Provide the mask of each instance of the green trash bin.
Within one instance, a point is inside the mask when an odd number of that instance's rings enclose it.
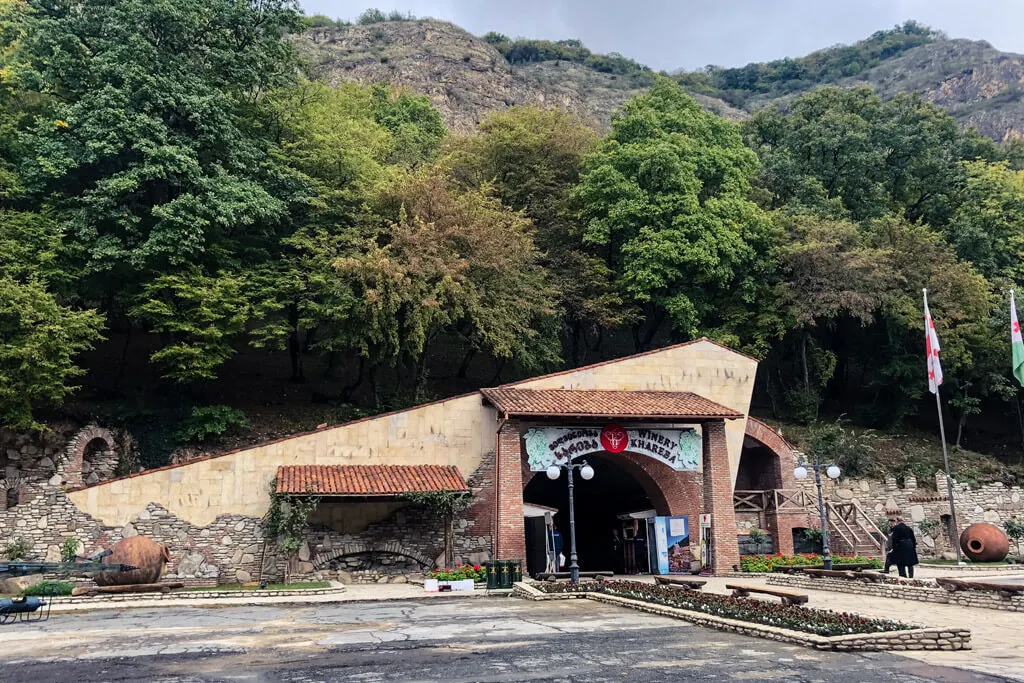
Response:
[[[500,588],[505,589],[510,589],[512,586],[512,582],[511,561],[498,561],[498,570],[500,574]]]
[[[485,563],[484,567],[486,571],[486,588],[489,590],[500,588],[500,572],[497,561],[492,560]]]
[[[511,578],[512,583],[521,582],[523,578],[522,571],[522,561],[517,560],[515,561],[509,561],[510,568]]]

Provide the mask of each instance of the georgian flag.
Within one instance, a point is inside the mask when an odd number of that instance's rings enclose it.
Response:
[[[1013,290],[1010,290],[1010,310],[1011,333],[1012,365],[1013,376],[1024,386],[1024,339],[1022,339],[1021,327],[1018,321]]]
[[[943,381],[943,375],[939,356],[940,346],[928,305],[927,296],[927,290],[924,289],[924,305],[925,327],[926,347],[929,389],[931,393],[936,394]]]

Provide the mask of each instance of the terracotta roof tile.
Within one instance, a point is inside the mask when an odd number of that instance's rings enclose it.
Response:
[[[469,491],[456,466],[426,465],[340,465],[336,466],[300,465],[296,466],[281,466],[277,469],[277,493],[340,496],[396,496],[412,492],[439,491]]]
[[[501,387],[480,390],[486,400],[501,411],[511,415],[528,416],[546,416],[620,418],[657,418],[676,419],[706,418],[737,419],[744,415],[691,392],[592,390],[541,389],[522,389]]]

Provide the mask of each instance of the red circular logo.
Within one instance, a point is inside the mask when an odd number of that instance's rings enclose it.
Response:
[[[600,439],[602,447],[607,451],[611,453],[620,453],[624,451],[628,445],[628,434],[626,430],[618,425],[609,425],[604,428],[601,433]]]

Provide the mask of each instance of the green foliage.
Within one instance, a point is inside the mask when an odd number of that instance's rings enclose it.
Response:
[[[926,536],[935,537],[941,526],[941,522],[937,520],[926,520],[919,522],[916,525],[920,532]]]
[[[770,540],[770,535],[766,532],[758,528],[752,528],[748,530],[748,535],[750,539],[755,545],[758,553],[760,553],[763,545]]]
[[[482,38],[486,42],[493,45],[500,45],[513,42],[508,36],[494,31],[486,33]]]
[[[73,562],[77,558],[80,545],[80,543],[78,539],[72,536],[64,539],[60,546],[61,562]]]
[[[703,336],[733,341],[748,318],[736,309],[751,310],[767,295],[761,276],[771,241],[771,226],[757,206],[748,200],[750,180],[757,167],[756,157],[744,147],[736,125],[706,112],[674,84],[662,78],[648,94],[633,99],[616,115],[611,136],[587,163],[587,169],[573,195],[584,230],[584,242],[603,257],[625,293],[652,324],[646,333],[651,339],[665,319],[682,339]],[[748,331],[749,337],[761,337],[772,332]]]
[[[444,526],[444,542],[445,564],[447,568],[455,565],[454,554],[454,537],[453,525],[455,516],[470,506],[474,500],[471,492],[449,491],[425,491],[423,492],[410,492],[404,495],[407,500],[415,505],[423,506],[430,512],[442,518]]]
[[[853,77],[863,73],[883,62],[918,46],[934,42],[943,35],[912,20],[888,30],[878,31],[868,38],[851,45],[842,45],[815,52],[800,58],[788,58],[765,63],[754,63],[738,68],[707,67],[704,72],[679,74],[678,80],[685,86],[697,86],[707,92],[721,96],[735,104],[742,104],[746,95],[751,93],[777,96],[808,89],[817,84],[833,83],[843,78]]]
[[[819,544],[822,542],[823,536],[821,529],[813,528],[805,528],[802,532],[803,539],[812,544]]]
[[[76,388],[70,382],[85,372],[75,364],[75,356],[91,348],[100,337],[102,318],[94,311],[80,311],[61,305],[43,282],[35,278],[19,281],[0,271],[0,418],[6,427],[18,430],[43,429],[32,414],[37,406],[58,404]]]
[[[249,427],[249,421],[244,412],[225,405],[215,405],[211,406],[194,407],[178,432],[177,437],[180,442],[204,442],[212,436],[218,436],[239,429],[245,429]]]
[[[311,495],[297,496],[277,492],[277,481],[276,476],[269,485],[270,503],[268,511],[260,523],[266,537],[276,540],[278,548],[288,560],[297,554],[305,541],[309,518],[320,503],[321,497]]]
[[[512,65],[522,65],[557,60],[578,63],[600,72],[627,77],[633,87],[651,86],[655,79],[655,74],[651,69],[617,53],[611,53],[604,55],[593,53],[577,40],[563,40],[557,41],[518,39],[513,41],[500,34],[489,33],[483,39],[495,46]]]
[[[773,572],[776,567],[803,566],[822,566],[823,560],[821,555],[813,553],[791,555],[776,554],[772,555],[753,555],[741,557],[740,570],[744,572]],[[850,564],[860,564],[875,568],[881,568],[883,563],[877,558],[872,558],[859,556],[833,555],[832,560],[835,565]]]
[[[878,471],[871,471],[876,463],[872,456],[875,448],[874,444],[875,434],[869,430],[858,430],[850,427],[843,419],[828,423],[818,423],[810,427],[811,440],[810,447],[812,452],[822,464],[834,464],[840,467],[844,475],[852,477],[878,475]]]
[[[370,25],[385,22],[389,20],[387,15],[381,10],[374,8],[369,8],[360,14],[357,20],[358,25]]]
[[[228,272],[209,277],[195,268],[179,274],[161,276],[146,284],[132,313],[149,326],[152,331],[165,335],[168,342],[151,356],[151,360],[162,369],[164,377],[183,384],[199,380],[214,379],[217,370],[235,351],[231,342],[244,331],[249,312],[244,280]]]
[[[429,572],[429,577],[443,581],[457,581],[461,580],[472,579],[477,582],[482,582],[487,580],[487,571],[480,566],[460,565],[453,569],[449,569],[433,570]]]
[[[22,596],[36,596],[40,597],[57,596],[70,596],[75,587],[74,582],[62,581],[43,581],[26,588],[22,591]]]
[[[32,549],[32,544],[24,538],[13,538],[6,543],[2,554],[4,558],[9,561],[13,561],[25,559],[27,555]]]

